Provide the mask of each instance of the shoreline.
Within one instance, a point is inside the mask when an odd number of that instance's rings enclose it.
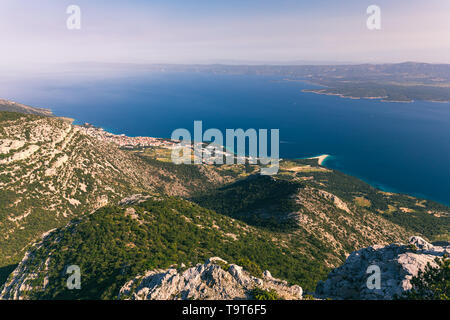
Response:
[[[343,94],[339,93],[325,92],[326,89],[304,89],[300,91],[306,93],[312,93],[320,95],[332,96],[336,96],[340,98],[350,99],[355,100],[359,100],[363,99],[370,100],[376,100],[381,102],[390,103],[412,103],[416,101],[414,100],[403,100],[405,101],[397,100],[385,100],[386,97],[379,96],[367,97],[363,97],[347,96]],[[432,102],[436,102],[437,101],[425,100],[424,101]],[[443,101],[444,104],[447,101]]]
[[[380,96],[380,97],[376,96],[370,97],[361,97],[349,96],[339,93],[328,92],[324,91],[327,89],[302,89],[301,92],[306,93],[312,93],[320,95],[332,96],[336,96],[340,98],[350,99],[355,100],[359,100],[363,99],[370,100],[375,100],[386,103],[413,103],[417,101],[415,100],[386,100],[385,97]],[[422,101],[434,103],[444,103],[442,104],[450,103],[450,101],[430,100],[420,100],[418,101]]]
[[[109,128],[103,128],[104,134],[108,135],[110,139],[117,139],[116,145],[117,144],[122,147],[128,148],[132,148],[137,146],[142,147],[152,147],[163,146],[169,144],[170,146],[170,139],[147,136],[141,137],[135,137],[127,136],[127,134],[118,134]],[[431,195],[425,195],[421,192],[413,191],[406,191],[400,190],[394,187],[382,185],[380,183],[367,180],[365,180],[363,176],[360,176],[352,172],[351,167],[347,170],[341,169],[345,174],[357,178],[378,189],[384,191],[407,194],[413,196],[433,201],[450,206],[447,201],[440,199],[436,199]],[[317,165],[326,167],[327,163],[331,156],[327,154],[322,154],[309,157],[302,157],[297,159],[317,159]],[[52,115],[62,119],[66,118],[66,121],[74,120],[73,118],[69,118],[62,115]],[[75,123],[77,122],[81,124],[72,124],[75,126],[83,126],[79,120],[75,119]]]

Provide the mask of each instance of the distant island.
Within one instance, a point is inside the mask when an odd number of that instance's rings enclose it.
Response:
[[[337,95],[344,98],[361,99],[380,99],[386,102],[412,102],[417,100],[435,102],[450,102],[450,64],[434,64],[411,62],[404,63],[386,64],[325,65],[193,65],[148,64],[138,65],[116,64],[108,65],[108,68],[125,69],[136,68],[136,70],[166,72],[190,72],[197,73],[206,72],[215,74],[246,75],[258,75],[283,77],[285,81],[302,81],[323,87],[304,91],[319,94]],[[77,68],[95,68],[92,64],[84,65],[78,65]],[[103,64],[97,68],[103,68],[107,65]]]
[[[281,81],[293,81],[306,82],[319,87],[303,91],[318,94],[336,95],[343,98],[358,99],[377,99],[386,102],[402,102],[425,101],[446,103],[450,102],[450,64],[435,64],[415,62],[406,62],[402,63],[330,65],[235,65],[213,64],[146,64],[106,63],[79,63],[71,65],[78,70],[101,71],[105,70],[151,72],[171,72],[204,73],[234,75],[250,75],[276,77]],[[0,100],[0,111],[4,111]]]

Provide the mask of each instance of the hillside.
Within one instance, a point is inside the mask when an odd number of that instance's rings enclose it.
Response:
[[[302,282],[310,291],[314,288],[315,282],[326,275],[326,269],[318,262],[324,257],[319,252],[313,261],[301,253],[298,241],[292,240],[287,235],[272,233],[253,227],[180,199],[172,198],[151,198],[144,202],[132,205],[106,207],[46,236],[44,240],[32,248],[9,279],[0,298],[63,299],[116,299],[121,287],[138,275],[144,273],[148,270],[163,269],[175,264],[179,265],[194,266],[213,256],[223,257],[226,261],[240,265],[254,276],[262,277],[261,270],[268,269],[277,277],[296,283]],[[80,290],[67,290],[66,285],[65,268],[72,264],[80,266],[84,284]]]
[[[160,166],[154,165],[132,153],[121,150],[115,145],[105,143],[83,134],[67,120],[8,112],[0,112],[0,227],[3,231],[0,237],[0,268],[14,263],[20,260],[24,253],[24,247],[51,229],[64,225],[78,215],[89,213],[109,203],[116,203],[124,197],[137,193],[160,193],[170,195],[189,195],[192,189],[198,190],[224,181],[228,178],[212,173],[211,169],[192,166],[185,168],[186,175],[179,177],[172,172]]]
[[[322,241],[328,244],[332,243],[338,248],[343,249],[345,242],[350,245],[344,251],[349,252],[351,247],[361,247],[374,241],[381,240],[384,235],[397,235],[398,240],[408,234],[418,233],[432,240],[449,240],[450,222],[450,208],[442,204],[405,195],[383,192],[356,178],[317,165],[316,160],[288,160],[281,162],[279,174],[273,177],[250,175],[246,178],[191,198],[191,200],[203,206],[253,225],[275,230],[283,230],[289,232],[298,232],[298,228],[317,238],[323,237]],[[388,242],[394,241],[394,236],[384,239]]]
[[[3,294],[5,298],[39,298],[114,299],[125,283],[151,270],[168,268],[173,264],[193,266],[217,255],[232,264],[240,265],[259,276],[262,270],[268,270],[276,277],[299,285],[307,291],[313,291],[317,282],[325,277],[329,270],[342,264],[350,252],[370,245],[404,241],[410,236],[416,234],[430,240],[449,240],[450,208],[437,203],[404,195],[382,192],[357,179],[319,165],[316,160],[283,160],[278,175],[271,177],[259,176],[259,167],[254,165],[176,165],[168,161],[167,149],[151,148],[124,150],[111,143],[106,143],[82,132],[67,119],[6,112],[0,112],[0,228],[5,231],[0,238],[0,264],[3,283],[25,254],[24,259],[11,276]],[[71,264],[79,265],[83,273],[83,290],[71,291],[65,289],[64,269]]]
[[[227,262],[220,265],[223,270],[228,271],[231,264],[241,265],[246,272],[257,278],[263,277],[262,270],[268,270],[276,277],[298,285],[308,292],[312,292],[319,280],[325,279],[331,262],[338,261],[333,243],[318,233],[307,233],[303,228],[296,232],[278,232],[256,227],[204,208],[185,200],[171,197],[136,197],[122,201],[123,205],[102,207],[92,214],[83,216],[66,226],[46,235],[42,241],[34,245],[11,275],[2,290],[0,297],[6,299],[117,299],[120,292],[132,294],[134,286],[129,281],[140,284],[139,275],[151,276],[154,272],[162,274],[177,272],[180,276],[187,277],[184,271],[197,265],[212,256],[224,257]],[[66,286],[67,276],[65,271],[69,265],[79,265],[82,277],[82,290],[68,290]],[[356,247],[364,242],[381,241],[388,238],[399,239],[399,236],[380,233],[377,240],[361,238],[359,244],[353,246],[349,240],[348,247]],[[352,240],[357,239],[358,234],[347,234]],[[161,283],[165,291],[170,291],[166,284]],[[147,291],[142,288],[135,292],[140,294]],[[402,231],[398,226],[395,232]]]
[[[51,110],[47,109],[33,107],[25,105],[15,102],[3,99],[0,99],[0,112],[4,111],[13,112],[17,112],[27,114],[31,114],[43,116],[53,116]]]

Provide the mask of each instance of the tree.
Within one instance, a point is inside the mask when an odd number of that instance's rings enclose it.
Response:
[[[447,256],[441,259],[439,258],[434,259],[438,266],[432,267],[429,262],[423,271],[422,269],[411,281],[412,289],[405,293],[405,299],[420,300],[450,300],[450,260]]]

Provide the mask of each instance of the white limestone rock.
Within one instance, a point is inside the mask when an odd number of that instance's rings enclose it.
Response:
[[[412,288],[410,281],[419,271],[424,269],[429,262],[431,266],[435,266],[435,258],[450,254],[450,245],[448,244],[442,246],[432,245],[420,237],[414,236],[409,239],[408,244],[392,244],[385,246],[376,245],[353,252],[349,255],[345,263],[341,266],[333,270],[328,276],[327,280],[318,284],[316,290],[316,296],[321,298],[342,299],[372,299],[376,300],[380,299],[385,300],[393,299],[396,295],[400,296],[406,291]],[[380,289],[370,289],[367,285],[367,280],[371,273],[367,273],[367,268],[372,265],[379,266],[381,273],[381,282]]]
[[[222,300],[251,299],[250,291],[256,287],[267,290],[272,289],[283,299],[301,299],[303,292],[301,287],[297,285],[289,286],[286,281],[279,280],[270,276],[270,272],[266,271],[263,279],[256,278],[251,275],[241,267],[234,264],[229,264],[228,270],[224,270],[224,266],[228,266],[227,262],[220,258],[214,257],[209,259],[203,264],[199,264],[183,271],[172,268],[164,270],[153,270],[126,283],[121,289],[119,295],[119,299],[148,300],[189,299],[202,300],[207,299]]]

